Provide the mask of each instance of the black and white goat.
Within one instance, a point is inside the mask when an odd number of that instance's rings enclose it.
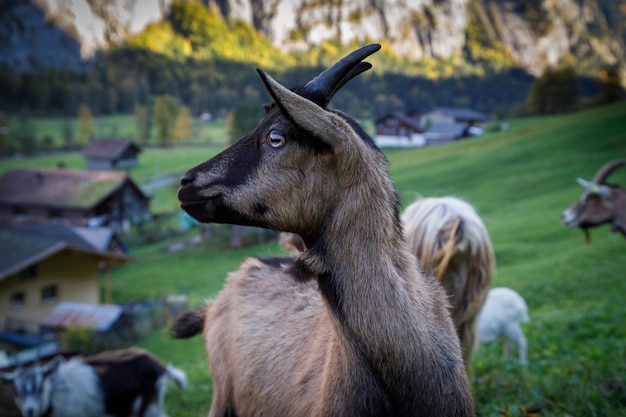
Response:
[[[604,224],[612,224],[611,232],[619,232],[626,237],[626,189],[618,184],[610,184],[606,181],[609,175],[615,171],[618,167],[626,165],[626,158],[610,161],[599,169],[591,182],[578,177],[577,181],[583,186],[585,190],[579,200],[573,205],[564,211],[562,215],[562,221],[565,226],[572,227],[580,227],[585,233],[586,242],[589,243],[590,239],[588,229]]]
[[[92,356],[82,357],[75,356],[67,360],[60,355],[44,365],[37,363],[27,368],[19,367],[9,373],[0,373],[0,379],[12,382],[16,393],[15,399],[23,417],[162,417],[167,416],[163,407],[163,401],[166,389],[166,380],[171,379],[181,388],[186,386],[186,376],[183,371],[171,365],[164,366],[161,362],[147,352],[139,349],[107,351]]]

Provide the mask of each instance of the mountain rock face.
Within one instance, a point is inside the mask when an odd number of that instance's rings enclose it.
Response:
[[[0,66],[5,65],[19,73],[30,73],[48,69],[72,69],[76,71],[83,71],[87,66],[82,60],[79,42],[51,22],[46,20],[44,11],[30,1],[24,0],[0,0]]]
[[[468,42],[468,27],[472,24],[480,29],[488,41],[506,53],[530,72],[536,75],[541,74],[546,67],[553,65],[569,55],[577,58],[581,56],[591,57],[612,65],[626,55],[623,38],[612,34],[605,14],[626,9],[626,2],[620,0],[356,0],[204,0],[208,5],[218,8],[224,16],[243,20],[253,25],[272,40],[274,44],[287,50],[299,49],[325,41],[339,39],[344,43],[352,42],[383,41],[397,54],[412,60],[419,60],[426,57],[449,58],[462,53]],[[612,10],[602,9],[602,4],[615,2]]]

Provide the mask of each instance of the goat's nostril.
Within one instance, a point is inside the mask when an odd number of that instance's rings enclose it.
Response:
[[[181,178],[180,182],[181,186],[184,186],[192,184],[195,178],[195,177],[193,174],[187,173]]]

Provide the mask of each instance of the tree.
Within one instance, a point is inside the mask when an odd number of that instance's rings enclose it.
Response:
[[[66,150],[70,150],[74,148],[75,144],[74,143],[75,138],[74,137],[74,129],[68,119],[64,119],[62,123],[62,135],[64,147]]]
[[[171,95],[163,95],[155,99],[153,111],[153,118],[157,133],[157,140],[162,146],[166,146],[170,145],[175,137],[174,135],[174,131],[179,114],[181,105],[178,99]]]
[[[245,100],[238,103],[229,117],[228,122],[228,130],[229,142],[233,143],[241,137],[256,127],[262,117],[262,107],[256,101],[250,100]]]
[[[621,84],[619,66],[617,65],[606,65],[600,72],[599,77],[601,90],[598,99],[598,104],[608,103],[624,99],[626,95],[624,89]]]
[[[10,132],[10,121],[7,113],[0,111],[0,155],[7,155],[11,153],[12,149],[11,137]]]
[[[133,108],[133,115],[135,127],[135,140],[140,144],[147,144],[149,140],[150,136],[150,120],[148,110],[145,106],[138,105]]]
[[[78,124],[79,122],[78,131],[78,145],[82,147],[88,144],[92,138],[94,131],[94,125],[92,113],[89,107],[85,104],[80,104],[78,110]]]
[[[183,141],[191,136],[192,132],[193,122],[193,118],[189,108],[183,105],[180,109],[175,125],[174,136],[177,141]]]
[[[578,96],[578,90],[575,71],[571,68],[554,69],[550,68],[545,71],[532,85],[525,105],[527,113],[532,114],[556,114],[563,113],[575,110],[577,106]]]
[[[18,116],[16,125],[11,134],[16,147],[25,155],[34,155],[38,150],[38,146],[35,134],[35,128],[31,116],[27,110],[22,110]]]

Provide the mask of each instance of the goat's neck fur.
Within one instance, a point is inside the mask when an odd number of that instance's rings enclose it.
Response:
[[[615,196],[613,203],[614,209],[614,217],[612,221],[612,231],[619,231],[622,235],[626,237],[626,189],[619,187],[615,187],[612,191]]]
[[[433,307],[430,293],[424,288],[426,279],[418,271],[416,258],[412,256],[404,240],[399,219],[397,195],[387,172],[387,161],[383,154],[363,141],[341,116],[323,111],[323,117],[330,118],[320,122],[312,115],[305,116],[306,121],[301,121],[290,113],[297,123],[315,123],[310,129],[333,125],[332,130],[325,131],[323,136],[333,143],[337,170],[343,171],[336,176],[341,179],[338,199],[317,233],[305,235],[308,249],[295,261],[294,268],[299,278],[317,278],[322,293],[331,312],[337,333],[351,351],[364,356],[374,371],[387,387],[392,398],[401,398],[408,386],[396,386],[394,381],[402,381],[414,387],[431,378],[430,371],[441,372],[440,368],[423,366],[437,346],[432,346],[432,338],[442,323],[433,326],[433,311],[446,309],[448,304]],[[453,333],[452,324],[451,320],[443,322],[447,332]],[[459,355],[460,351],[451,346],[448,355]],[[405,398],[398,403],[407,404]],[[445,313],[440,316],[450,319]]]

